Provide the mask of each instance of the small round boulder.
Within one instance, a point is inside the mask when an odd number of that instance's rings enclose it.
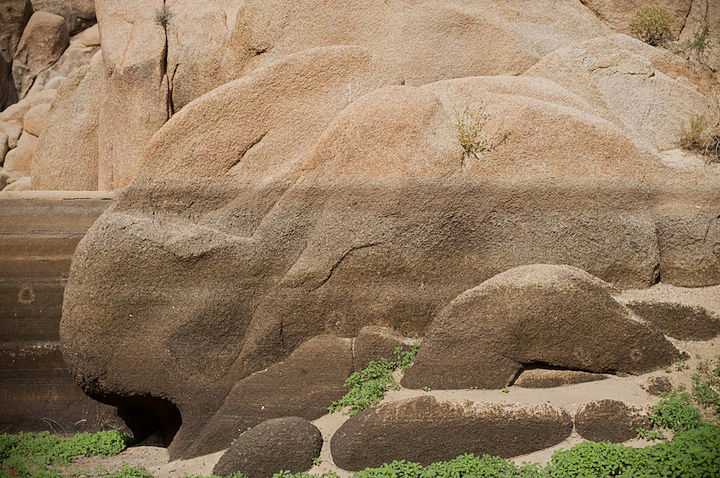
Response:
[[[636,437],[639,428],[648,428],[650,424],[648,417],[644,410],[629,406],[620,401],[608,399],[589,402],[583,405],[578,411],[575,417],[575,427],[578,433],[584,438],[591,441],[609,441],[615,443],[620,443]]]
[[[281,470],[287,470],[297,473],[309,470],[312,466],[314,458],[319,457],[323,442],[322,436],[319,430],[309,421],[298,417],[285,417],[266,421],[254,427],[239,437],[222,456],[213,471],[214,475],[224,476],[237,472],[241,472],[249,478],[268,478]]]

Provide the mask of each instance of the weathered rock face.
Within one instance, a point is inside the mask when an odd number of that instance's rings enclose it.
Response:
[[[68,31],[72,34],[77,33],[89,27],[96,21],[95,14],[95,4],[94,0],[31,0],[35,11],[43,11],[55,14],[63,17],[66,22]]]
[[[0,56],[2,56],[6,63],[10,64],[14,56],[19,41],[25,27],[33,12],[33,8],[30,0],[5,0],[0,7]]]
[[[69,44],[69,36],[64,19],[60,16],[45,12],[36,12],[30,19],[18,44],[13,60],[12,67],[16,90],[20,98],[24,98],[31,87],[38,73],[48,68],[58,60]]]
[[[7,154],[4,167],[5,170],[12,175],[23,176],[29,176],[31,172],[32,164],[35,150],[37,146],[37,137],[27,132],[23,132],[18,141],[17,147]]]
[[[649,377],[643,385],[643,389],[649,394],[658,396],[662,393],[666,393],[672,391],[672,382],[666,377]]]
[[[638,8],[649,4],[644,0],[583,0],[582,2],[617,31],[630,34],[630,23],[634,16]],[[660,0],[652,3],[663,8],[675,19],[670,29],[678,36],[682,30],[694,0]]]
[[[460,294],[505,270],[527,263],[569,264],[622,287],[646,287],[656,282],[665,259],[658,246],[656,209],[680,194],[709,212],[718,209],[720,194],[714,177],[671,173],[637,147],[617,125],[594,114],[589,102],[548,80],[531,77],[468,78],[431,83],[421,87],[402,85],[402,70],[359,46],[332,46],[282,57],[185,105],[147,143],[138,176],[88,234],[78,250],[66,295],[62,332],[65,356],[75,375],[91,395],[130,409],[147,409],[140,396],[176,405],[184,424],[171,453],[188,457],[187,444],[196,439],[238,382],[288,357],[301,344],[320,333],[353,338],[367,325],[390,327],[407,336],[421,336],[443,308]],[[649,352],[633,364],[634,339],[647,339],[663,362],[676,354],[659,332],[651,334],[630,319],[604,288],[592,286],[590,298],[614,313],[596,319],[632,334],[618,339],[624,355],[561,362],[557,366],[602,371],[645,369],[654,363]],[[490,151],[477,157],[465,154],[458,141],[457,112],[480,109],[485,104],[489,131],[501,128],[505,137]],[[152,49],[136,71],[161,82],[161,63]],[[106,99],[99,116],[99,184],[103,177],[103,115],[121,108],[108,109]],[[105,72],[122,64],[121,50],[103,46]],[[720,283],[720,272],[708,267],[696,276]],[[546,358],[516,356],[515,366]],[[609,338],[596,336],[587,343],[597,348]],[[542,336],[553,344],[571,335]],[[111,361],[102,359],[109,348],[117,351]],[[589,318],[580,330],[596,331]],[[208,337],[202,340],[181,340],[177,337]],[[689,251],[707,246],[684,244]],[[151,382],[142,377],[170,377]]]
[[[63,82],[58,98],[52,105],[47,114],[46,129],[39,140],[32,167],[33,185],[35,189],[46,190],[96,190],[98,182],[98,132],[104,77],[102,59],[99,55],[92,64],[79,69]]]
[[[578,269],[566,266],[535,265],[519,267],[503,273],[464,293],[452,301],[432,323],[421,346],[416,360],[404,376],[402,384],[410,388],[500,388],[511,383],[524,364],[545,364],[556,367],[594,372],[647,372],[671,363],[680,355],[673,345],[658,331],[630,319],[628,311],[611,297],[609,285]]]
[[[486,454],[508,457],[529,453],[562,442],[572,431],[572,419],[566,412],[547,405],[531,406],[477,402],[438,401],[432,397],[421,397],[386,404],[366,410],[351,418],[335,432],[331,441],[331,451],[335,464],[344,469],[354,471],[369,467],[374,467],[396,460],[406,460],[426,465],[438,461],[450,460],[463,453]]]
[[[14,91],[14,85],[12,79],[12,71],[9,63],[0,55],[0,111],[4,109],[9,100],[8,98],[11,92]]]
[[[677,130],[681,122],[688,122],[692,114],[704,114],[709,118],[716,115],[711,101],[697,90],[704,86],[691,67],[681,58],[665,50],[653,47],[624,35],[613,35],[605,37],[592,39],[570,47],[557,50],[544,58],[523,74],[551,79],[584,99],[596,108],[596,112],[626,131],[639,146],[663,150],[677,148]]]
[[[670,302],[638,302],[628,304],[629,308],[641,318],[651,323],[667,335],[682,340],[708,340],[720,336],[720,317],[715,316],[705,309],[700,307],[692,307]]]
[[[650,424],[646,410],[630,407],[621,401],[605,399],[587,403],[580,407],[574,419],[577,432],[585,439],[593,441],[608,441],[616,443],[620,443],[636,437],[639,428],[648,428]]]
[[[98,0],[95,5],[101,36],[105,44],[102,53],[106,79],[98,133],[99,147],[99,173],[98,188],[102,190],[117,189],[127,185],[135,173],[141,152],[148,140],[169,119],[168,102],[169,89],[166,73],[165,50],[167,42],[165,29],[158,12],[162,12],[164,2],[160,0]]]
[[[38,137],[45,131],[47,117],[50,107],[50,103],[41,103],[28,110],[23,119],[23,129],[32,135]]]
[[[323,441],[320,431],[307,420],[297,417],[288,417],[269,420],[255,427],[238,437],[236,441],[221,458],[213,470],[213,474],[223,476],[238,472],[242,473],[249,478],[269,478],[282,470],[298,473],[309,470],[313,464],[313,459],[319,456],[322,447]]]
[[[222,449],[239,433],[269,419],[291,416],[314,420],[326,414],[329,406],[347,392],[344,382],[353,371],[352,341],[329,335],[315,337],[300,346],[286,360],[239,381],[225,398],[220,409],[209,419],[184,408],[183,430],[173,444],[176,449],[181,450],[190,447],[189,455],[195,456],[214,452]],[[192,426],[203,428],[199,438],[193,438]],[[216,368],[212,363],[207,368],[209,374]],[[207,407],[195,407],[200,412],[206,412]],[[190,364],[196,370],[198,365]],[[206,340],[205,336],[197,339]]]

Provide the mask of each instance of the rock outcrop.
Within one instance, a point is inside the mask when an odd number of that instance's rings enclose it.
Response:
[[[498,455],[506,458],[528,453],[557,444],[570,435],[573,427],[571,418],[567,412],[547,405],[492,404],[483,402],[441,401],[431,397],[421,397],[384,404],[372,409],[368,409],[352,417],[335,432],[331,441],[331,450],[334,463],[345,470],[355,471],[370,467],[374,467],[397,460],[405,460],[426,465],[438,461],[449,460],[465,453]]]
[[[223,455],[213,470],[213,474],[223,476],[238,472],[249,478],[269,478],[282,470],[294,473],[300,473],[310,469],[315,458],[320,456],[323,440],[320,432],[310,421],[297,417],[288,417],[269,420],[241,434]]]
[[[57,101],[52,104],[47,113],[46,128],[39,140],[32,167],[33,184],[35,189],[46,190],[98,190],[99,175],[98,170],[98,132],[104,77],[102,59],[99,55],[91,65],[82,67],[65,80],[59,92]]]
[[[82,31],[94,24],[96,20],[95,11],[95,4],[94,0],[32,0],[32,4],[35,11],[43,11],[55,14],[63,17],[67,23],[67,28],[71,35]]]
[[[660,332],[631,319],[628,311],[611,297],[609,285],[578,269],[566,266],[534,265],[519,267],[505,272],[458,296],[440,313],[429,328],[413,365],[404,376],[402,384],[410,388],[430,387],[434,389],[461,388],[500,388],[511,383],[525,365],[545,364],[555,367],[602,373],[607,372],[644,373],[672,363],[680,354]]]
[[[15,85],[19,98],[24,98],[32,86],[38,74],[51,66],[58,60],[69,44],[70,39],[64,19],[60,16],[45,12],[36,12],[31,17],[18,44],[13,59],[12,68]]]

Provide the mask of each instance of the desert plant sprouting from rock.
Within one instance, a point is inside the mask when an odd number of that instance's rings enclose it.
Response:
[[[653,46],[662,46],[674,38],[670,28],[674,21],[672,15],[665,9],[661,7],[653,5],[646,5],[637,9],[633,18],[630,23],[630,30],[632,34],[641,40]]]
[[[493,148],[497,143],[501,136],[501,127],[491,134],[488,134],[484,129],[489,118],[484,105],[474,109],[467,107],[461,112],[456,112],[456,126],[458,134],[458,140],[464,151],[466,156],[473,156],[478,159],[478,155]]]
[[[695,152],[704,155],[709,163],[720,161],[720,88],[716,88],[711,95],[715,103],[718,118],[713,127],[705,114],[693,114],[687,122],[683,121],[680,123],[678,131],[678,140],[681,147],[687,150]]]

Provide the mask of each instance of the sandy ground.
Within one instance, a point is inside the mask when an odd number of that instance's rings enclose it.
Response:
[[[613,376],[605,380],[549,389],[528,389],[515,386],[510,387],[508,393],[498,390],[435,390],[429,391],[402,389],[388,393],[383,403],[419,396],[430,395],[443,399],[536,404],[547,403],[561,407],[574,414],[580,405],[590,401],[607,398],[620,400],[630,405],[649,406],[658,402],[658,398],[647,393],[642,387],[651,377],[660,376],[669,378],[674,386],[684,385],[689,388],[691,383],[691,375],[699,361],[720,355],[720,337],[710,341],[700,342],[670,340],[682,351],[688,353],[687,368],[675,366],[640,376]],[[108,471],[117,470],[125,464],[145,468],[159,478],[180,478],[186,475],[208,476],[224,451],[190,460],[180,460],[169,462],[167,451],[162,447],[145,445],[130,448],[118,456],[105,459],[91,458],[78,461],[73,468],[92,471],[102,467]],[[720,286],[697,289],[684,289],[661,284],[649,289],[624,291],[616,297],[623,302],[643,299],[665,300],[691,305],[701,305],[720,316]],[[324,440],[320,463],[309,471],[318,475],[326,471],[334,471],[344,478],[351,474],[338,468],[333,464],[329,445],[333,434],[350,417],[334,412],[312,422],[321,430]],[[530,462],[547,463],[557,449],[568,449],[584,440],[574,431],[569,438],[554,447],[514,458],[515,463]],[[632,446],[645,446],[650,443],[643,440],[631,440],[625,444]]]

